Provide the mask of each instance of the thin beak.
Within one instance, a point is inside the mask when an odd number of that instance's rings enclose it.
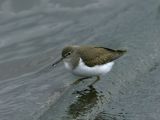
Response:
[[[51,65],[53,66],[53,67],[57,64],[61,62],[64,58],[63,57],[61,58]]]

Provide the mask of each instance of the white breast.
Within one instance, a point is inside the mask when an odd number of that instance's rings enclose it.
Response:
[[[80,57],[79,64],[76,68],[72,70],[73,74],[81,76],[93,76],[102,75],[107,73],[111,70],[113,65],[114,65],[114,62],[110,62],[103,65],[97,65],[93,67],[89,67],[85,65],[82,59]],[[72,69],[68,66],[70,65],[65,64],[66,67],[70,69]]]
[[[65,68],[69,70],[70,71],[72,71],[72,67],[69,62],[65,61],[64,60],[64,64]]]

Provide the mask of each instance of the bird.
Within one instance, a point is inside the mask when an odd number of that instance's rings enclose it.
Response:
[[[116,59],[117,59],[123,55],[128,51],[124,50],[116,50],[104,47],[92,46],[87,45],[82,46],[74,45],[71,45],[64,47],[61,54],[61,58],[59,60],[52,64],[52,66],[55,66],[62,61],[64,62],[64,64],[65,68],[73,74],[77,76],[80,76],[84,78],[97,77],[97,80],[99,80],[101,75],[104,75],[108,73],[112,68]]]

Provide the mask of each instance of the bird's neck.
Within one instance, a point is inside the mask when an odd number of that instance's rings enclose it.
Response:
[[[71,69],[74,69],[78,66],[80,58],[81,57],[75,56],[70,57],[72,58],[68,58],[64,59],[64,63],[66,68],[69,69],[67,68]]]

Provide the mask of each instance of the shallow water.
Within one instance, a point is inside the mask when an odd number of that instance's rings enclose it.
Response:
[[[159,78],[160,50],[160,2],[157,0],[136,0],[132,1],[122,0],[118,1],[114,0],[84,0],[80,1],[70,0],[67,1],[63,0],[0,0],[0,120],[73,120],[156,120],[160,120],[160,106],[159,102],[160,96],[159,94],[160,90]],[[70,44],[85,45],[95,45],[119,49],[127,49],[129,53],[117,60],[111,72],[105,76],[102,76],[100,80],[95,85],[88,87],[96,78],[92,78],[73,85],[72,83],[78,79],[77,77],[72,75],[65,70],[63,64],[59,64],[54,68],[50,65],[59,58],[63,47]]]

